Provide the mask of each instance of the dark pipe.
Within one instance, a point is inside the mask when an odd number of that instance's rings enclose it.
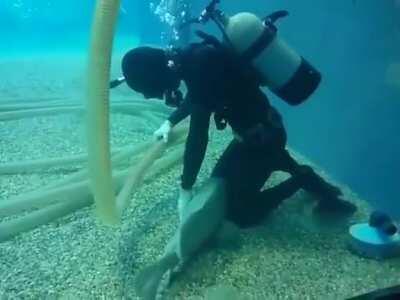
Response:
[[[289,12],[285,10],[279,10],[281,11],[277,11],[269,15],[263,19],[264,21],[265,22],[273,24],[279,19],[285,17],[287,17],[289,14]]]
[[[120,78],[113,80],[110,82],[109,88],[112,89],[117,87],[126,81],[124,77],[120,77]]]

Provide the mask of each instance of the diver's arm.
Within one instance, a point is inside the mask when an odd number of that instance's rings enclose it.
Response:
[[[191,109],[191,103],[189,99],[189,97],[186,97],[184,102],[173,112],[171,114],[167,120],[171,123],[171,126],[174,126],[183,120],[188,116],[190,115]]]
[[[191,114],[190,127],[185,149],[184,158],[184,162],[181,186],[184,190],[188,190],[192,188],[196,180],[202,163],[204,159],[208,142],[208,134],[211,112],[199,104],[191,104]]]

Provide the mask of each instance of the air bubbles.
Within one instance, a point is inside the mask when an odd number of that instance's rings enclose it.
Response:
[[[23,7],[23,3],[22,0],[15,0],[12,5],[13,7],[18,9]]]
[[[168,27],[165,31],[161,33],[161,40],[166,43],[175,42],[180,40],[180,34],[179,29],[180,25],[184,22],[188,16],[189,7],[186,0],[160,0],[157,5],[157,2],[150,2],[149,7],[151,12],[158,17],[158,19]]]

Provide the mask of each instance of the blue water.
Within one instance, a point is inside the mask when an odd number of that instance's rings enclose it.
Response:
[[[314,64],[323,73],[323,82],[320,88],[307,103],[298,107],[289,107],[270,93],[272,101],[283,114],[288,129],[290,146],[302,153],[328,171],[333,177],[346,184],[377,207],[390,211],[400,219],[399,184],[400,156],[400,89],[392,88],[385,83],[385,73],[389,63],[400,62],[400,1],[361,0],[357,1],[347,0],[333,1],[315,0],[233,1],[226,0],[221,7],[232,13],[246,10],[255,12],[261,16],[277,9],[287,9],[291,13],[290,17],[280,22],[280,34],[301,54]],[[1,0],[0,5],[0,55],[4,56],[35,52],[82,51],[87,48],[94,0],[47,1]],[[161,44],[160,32],[167,28],[149,9],[149,1],[141,0],[123,1],[117,32],[117,42],[123,39],[139,39],[142,43]],[[206,1],[195,1],[192,9],[197,13]]]

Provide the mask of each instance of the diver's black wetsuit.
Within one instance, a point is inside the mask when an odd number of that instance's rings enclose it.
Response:
[[[257,224],[265,217],[268,212],[279,205],[282,200],[289,197],[302,187],[319,193],[320,183],[325,183],[319,176],[313,179],[318,184],[306,184],[296,176],[292,177],[276,187],[260,192],[262,187],[273,171],[281,170],[297,176],[300,167],[293,159],[285,149],[286,143],[286,134],[280,114],[270,105],[268,100],[255,81],[245,75],[237,69],[237,64],[233,63],[223,50],[206,44],[192,44],[180,53],[180,76],[185,81],[188,91],[184,103],[170,116],[169,120],[174,126],[189,115],[191,116],[190,127],[184,157],[184,167],[182,177],[182,188],[187,189],[191,188],[195,181],[204,158],[208,141],[208,132],[211,114],[216,113],[222,115],[236,133],[243,138],[243,143],[234,139],[225,151],[212,172],[212,176],[223,178],[227,181],[228,194],[227,199],[227,218],[240,226],[245,227]]]

